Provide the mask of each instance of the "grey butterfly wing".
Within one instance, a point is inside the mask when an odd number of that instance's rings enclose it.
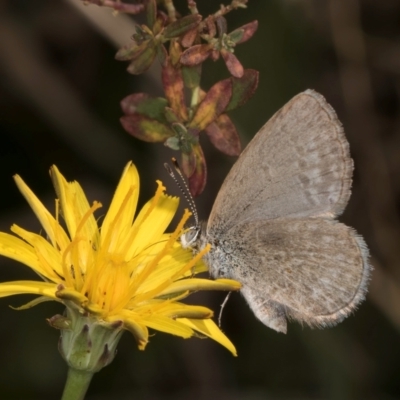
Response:
[[[224,267],[220,264],[222,259],[224,265],[229,264],[226,275],[241,282],[243,286],[241,291],[255,314],[264,324],[280,332],[286,332],[286,318],[294,319],[312,326],[322,327],[340,322],[364,299],[370,273],[367,248],[362,238],[351,228],[336,221],[317,218],[298,218],[291,220],[289,225],[286,219],[279,219],[251,222],[237,225],[219,240],[226,244],[211,251],[207,259],[212,271],[221,273]]]
[[[342,212],[349,199],[353,164],[349,154],[349,146],[340,123],[333,109],[321,95],[311,90],[307,90],[292,99],[265,124],[248,145],[232,168],[221,188],[214,204],[208,223],[210,233],[215,228],[225,231],[240,222],[262,219],[289,217],[322,216],[330,219]]]

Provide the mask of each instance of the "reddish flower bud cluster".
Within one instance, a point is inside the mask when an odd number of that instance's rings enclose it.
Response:
[[[182,168],[189,181],[190,192],[195,196],[203,191],[206,181],[206,163],[199,141],[199,133],[204,130],[215,147],[222,152],[229,155],[239,155],[241,150],[240,141],[235,126],[226,113],[244,104],[252,96],[258,85],[258,72],[250,69],[246,70],[233,53],[235,46],[251,38],[257,29],[257,20],[249,23],[229,33],[224,15],[232,9],[243,7],[247,0],[234,0],[230,6],[222,7],[218,12],[203,19],[198,12],[194,1],[190,0],[189,9],[193,13],[174,20],[158,9],[155,0],[148,0],[146,5],[147,25],[138,26],[133,37],[133,43],[119,50],[116,56],[117,60],[129,60],[128,72],[139,75],[149,68],[157,56],[162,66],[162,80],[165,98],[154,98],[144,93],[132,94],[122,100],[121,104],[124,115],[120,120],[126,131],[137,138],[149,142],[163,142],[166,146],[182,152]],[[206,93],[200,88],[201,64],[207,59],[216,60],[221,56],[232,76],[216,83]],[[188,106],[185,95],[189,88],[191,97]]]

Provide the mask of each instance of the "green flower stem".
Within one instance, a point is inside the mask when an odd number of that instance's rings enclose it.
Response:
[[[82,370],[78,370],[70,367],[68,371],[67,380],[64,389],[63,395],[61,400],[83,400],[84,398],[94,373]]]

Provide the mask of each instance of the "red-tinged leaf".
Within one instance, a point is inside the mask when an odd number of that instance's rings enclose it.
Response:
[[[158,121],[162,123],[167,123],[165,116],[165,110],[168,105],[168,101],[163,98],[155,98],[151,97],[147,94],[143,93],[136,93],[128,96],[124,98],[121,102],[121,107],[125,115],[133,115],[137,113],[144,115],[152,119],[156,119]]]
[[[212,45],[208,44],[198,44],[200,45],[195,45],[189,48],[183,52],[180,61],[183,65],[189,66],[193,66],[201,63],[209,57],[212,49]]]
[[[259,21],[255,20],[233,31],[229,34],[230,39],[235,43],[238,44],[242,43],[248,40],[253,36],[256,31],[258,27],[258,22]]]
[[[220,52],[231,75],[237,78],[241,78],[243,76],[244,70],[242,65],[235,55],[229,51],[223,48]]]
[[[199,96],[199,104],[206,96],[207,92],[203,90],[200,87]]]
[[[144,141],[149,142],[163,142],[170,137],[174,135],[174,133],[168,126],[157,121],[140,114],[134,114],[121,117],[120,121],[123,127],[128,133],[137,138]]]
[[[142,53],[131,62],[127,69],[129,73],[136,75],[140,74],[144,72],[150,67],[154,60],[157,54],[157,50],[155,46],[153,40]]]
[[[132,43],[123,47],[119,50],[118,51],[115,56],[115,59],[121,61],[125,61],[135,59],[141,55],[147,48],[149,45],[150,40],[147,40],[139,45],[136,43]]]
[[[123,112],[128,115],[132,115],[132,114],[136,113],[137,107],[137,105],[151,97],[148,94],[144,93],[135,93],[128,96],[121,100],[120,104]]]
[[[156,0],[147,0],[146,5],[146,11],[147,23],[150,28],[154,28],[153,27],[156,21],[157,9]]]
[[[187,32],[182,36],[180,41],[183,47],[186,48],[192,46],[196,39],[198,34],[198,30],[197,27]]]
[[[221,114],[217,119],[217,120],[208,125],[205,129],[205,131],[209,138],[211,142],[218,150],[227,155],[234,156],[238,156],[241,151],[241,146],[240,139],[235,126],[227,115],[228,114]]]
[[[197,27],[202,19],[201,15],[197,14],[191,14],[177,20],[165,27],[163,34],[166,39],[176,38]]]
[[[208,35],[212,38],[214,38],[217,32],[217,30],[214,18],[210,16],[206,18],[206,26],[208,33]]]
[[[169,102],[170,106],[173,110],[179,117],[181,121],[186,121],[188,118],[188,114],[184,96],[184,87],[181,69],[179,68],[174,68],[171,63],[167,61],[165,65],[162,69],[162,79],[164,90],[166,97]]]
[[[242,77],[240,78],[232,78],[232,96],[228,105],[226,108],[226,111],[230,111],[245,104],[252,96],[257,88],[258,84],[259,75],[258,71],[250,69],[246,69]]]
[[[225,79],[213,85],[199,105],[191,121],[189,122],[188,127],[198,132],[205,128],[219,117],[225,110],[229,102],[232,95],[232,83],[231,79]]]
[[[206,163],[202,149],[199,144],[194,146],[191,155],[192,158],[194,158],[195,169],[191,175],[188,179],[189,189],[193,197],[200,195],[203,191],[206,183],[207,177],[207,172]]]

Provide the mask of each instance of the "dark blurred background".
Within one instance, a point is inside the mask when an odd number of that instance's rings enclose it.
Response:
[[[374,271],[367,300],[355,314],[336,327],[324,330],[313,330],[291,322],[287,335],[278,334],[258,322],[238,294],[232,295],[224,311],[221,327],[236,345],[239,357],[233,358],[229,352],[211,340],[184,340],[160,333],[154,334],[145,352],[140,352],[129,333],[123,335],[115,361],[95,376],[88,393],[88,399],[310,399],[400,399],[400,115],[400,2],[396,0],[250,0],[248,8],[228,14],[229,31],[258,18],[259,30],[250,41],[238,46],[236,54],[245,67],[260,70],[260,83],[255,96],[232,116],[245,145],[272,114],[294,95],[310,87],[321,92],[336,110],[345,128],[355,163],[353,194],[342,220],[363,235],[371,250]],[[129,42],[133,31],[133,20],[96,6],[83,7],[79,0],[2,0],[0,9],[0,231],[8,231],[13,222],[39,233],[40,227],[13,183],[12,175],[18,172],[52,211],[55,197],[47,171],[54,162],[69,180],[78,179],[92,200],[98,199],[107,205],[124,166],[129,159],[135,162],[141,175],[141,203],[155,192],[155,179],[162,179],[172,193],[179,193],[161,165],[175,154],[163,146],[140,142],[125,133],[118,122],[121,115],[119,101],[130,93],[143,91],[155,95],[162,95],[157,64],[146,75],[132,76],[125,71],[127,64],[113,60],[116,49]],[[60,397],[67,369],[57,350],[58,332],[47,325],[45,319],[63,311],[55,302],[44,303],[28,311],[15,311],[7,307],[21,305],[31,298],[14,297],[0,300],[0,399],[56,399]],[[206,218],[222,180],[235,160],[217,153],[205,139],[203,145],[210,173],[205,192],[197,201],[202,219]],[[0,281],[38,279],[28,268],[3,258],[0,262]],[[206,63],[203,83],[206,88],[229,75],[223,62]],[[200,294],[194,299],[217,310],[224,297],[224,293]],[[200,0],[196,3],[203,15],[216,11],[219,2]],[[186,1],[176,1],[178,8],[186,14]]]

